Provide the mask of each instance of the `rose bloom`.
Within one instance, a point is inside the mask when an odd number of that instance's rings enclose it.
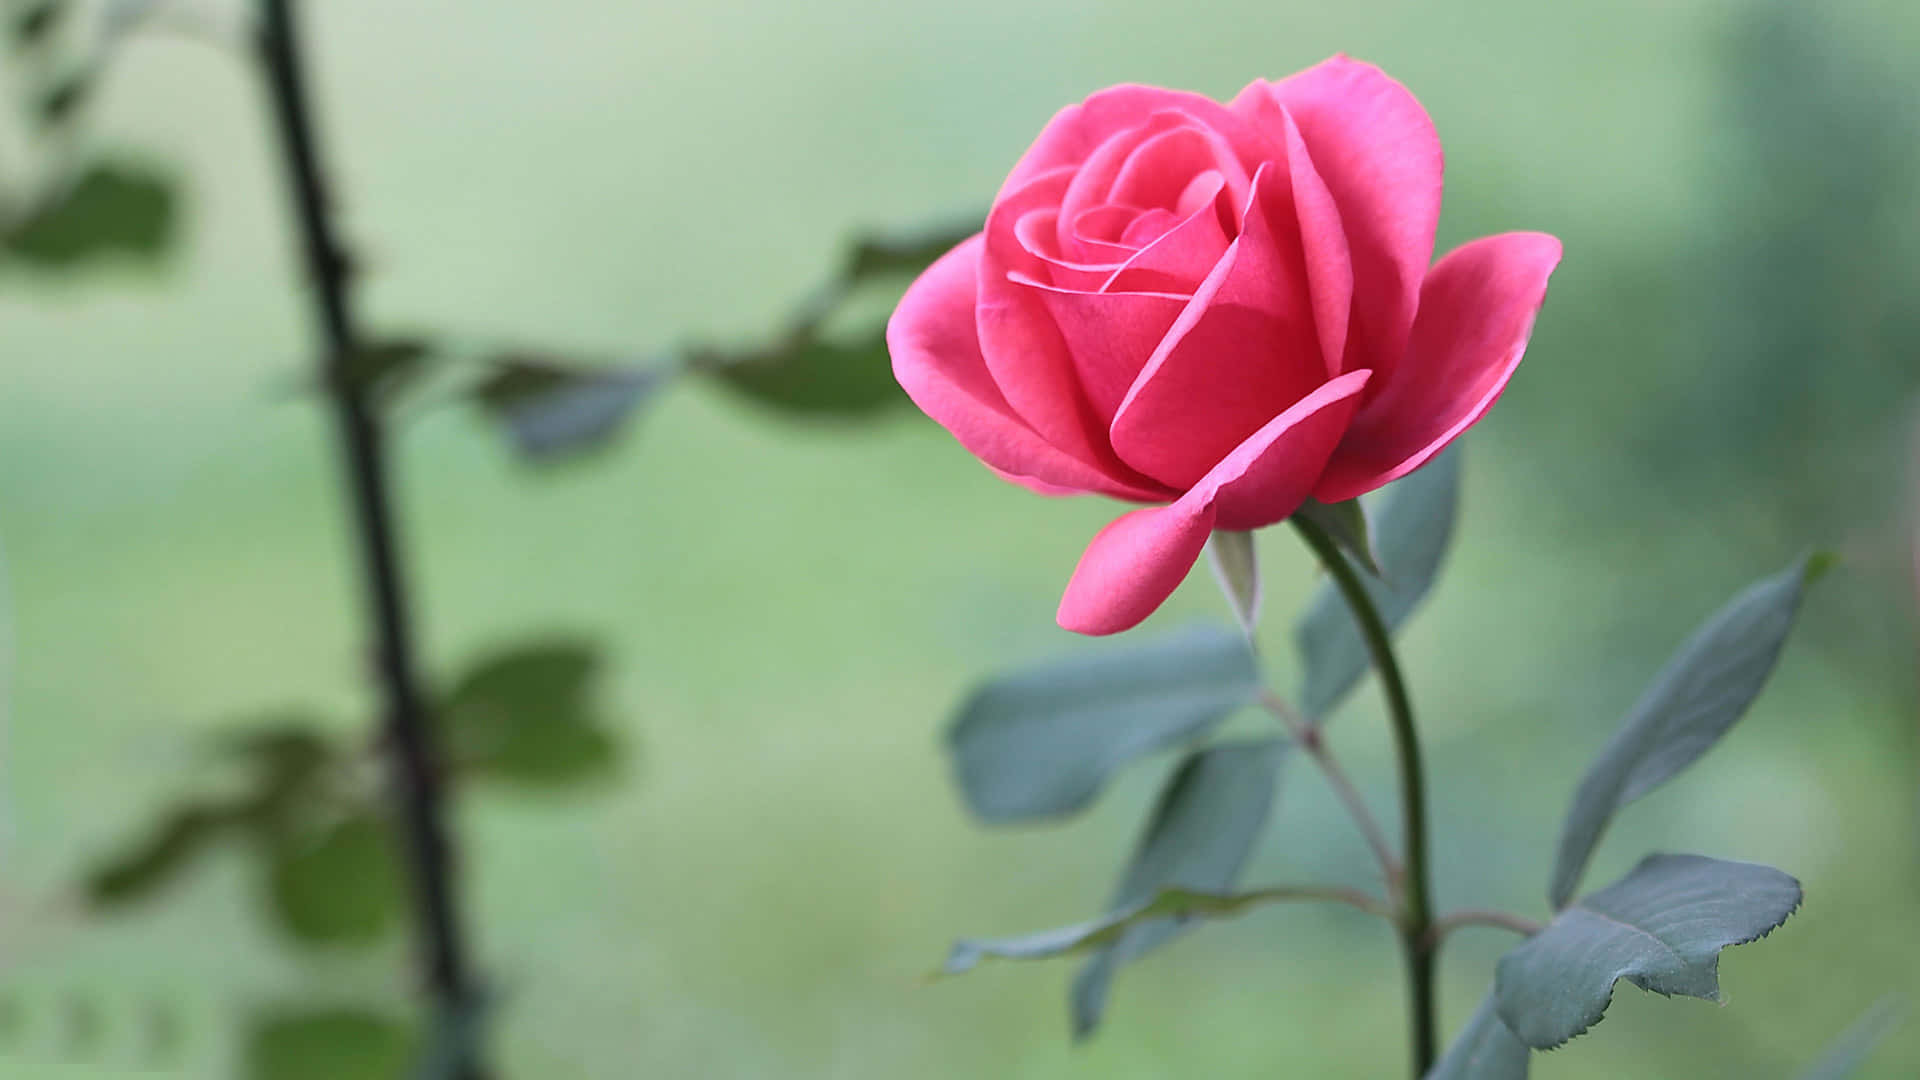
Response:
[[[1213,530],[1249,530],[1285,520],[1309,498],[1338,503],[1381,487],[1426,463],[1492,407],[1520,360],[1562,245],[1544,233],[1510,233],[1476,240],[1431,263],[1443,183],[1443,152],[1428,114],[1407,89],[1373,66],[1338,57],[1278,82],[1255,81],[1225,106],[1198,94],[1128,84],[1101,91],[1056,115],[1008,176],[980,233],[940,258],[908,289],[888,325],[887,338],[897,380],[919,407],[1004,478],[1045,494],[1098,493],[1152,506],[1123,514],[1092,539],[1058,608],[1060,625],[1089,635],[1123,631],[1147,617],[1182,582]]]

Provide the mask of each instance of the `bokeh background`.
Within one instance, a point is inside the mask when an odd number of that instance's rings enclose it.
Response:
[[[1798,874],[1809,899],[1781,933],[1724,957],[1727,1008],[1621,990],[1606,1024],[1534,1065],[1536,1077],[1786,1077],[1883,994],[1920,994],[1909,496],[1920,341],[1920,10],[1908,0],[1493,0],[1489,2],[1036,0],[523,4],[333,0],[305,11],[344,225],[361,253],[374,323],[622,354],[765,334],[811,288],[851,230],[978,212],[1048,115],[1106,83],[1141,80],[1222,95],[1343,51],[1382,64],[1423,98],[1449,151],[1441,247],[1504,228],[1554,231],[1568,252],[1515,385],[1470,441],[1465,516],[1448,573],[1403,638],[1431,747],[1441,901],[1538,913],[1559,815],[1584,764],[1672,647],[1733,590],[1815,544],[1843,552],[1755,713],[1697,769],[1625,815],[1602,850],[1597,882],[1656,847],[1768,862]],[[583,633],[604,642],[620,775],[592,795],[473,794],[458,809],[473,929],[502,995],[495,1045],[514,1078],[1395,1076],[1404,1060],[1398,959],[1381,927],[1341,911],[1267,910],[1192,935],[1123,974],[1103,1033],[1071,1047],[1063,993],[1072,965],[1010,966],[923,986],[952,936],[1042,928],[1097,912],[1167,763],[1137,768],[1085,817],[1060,827],[988,832],[969,822],[946,775],[938,733],[965,687],[1004,666],[1084,645],[1052,625],[1059,587],[1111,505],[1039,499],[999,482],[909,408],[856,426],[796,421],[695,382],[667,392],[615,447],[566,469],[527,469],[470,413],[426,410],[400,436],[400,485],[430,667],[441,675],[527,632]],[[243,53],[176,33],[132,42],[100,89],[85,137],[164,167],[188,199],[172,256],[51,275],[0,262],[0,514],[6,665],[0,800],[0,1077],[164,1076],[137,1051],[156,1009],[178,1019],[173,1074],[223,1077],[241,1061],[249,1019],[283,1001],[404,1002],[406,951],[294,952],[258,914],[243,853],[222,854],[132,913],[95,919],[61,900],[81,872],[196,775],[196,738],[290,703],[363,727],[359,614],[325,414],[291,388],[309,362],[307,313],[258,83]],[[1248,880],[1365,879],[1364,853],[1315,774],[1295,768]],[[1313,583],[1307,560],[1280,530],[1263,539],[1274,679],[1292,685],[1285,623]],[[1367,687],[1333,729],[1335,746],[1384,808],[1393,764]],[[1450,944],[1443,968],[1448,1030],[1478,1001],[1503,938],[1477,930]],[[1920,1073],[1920,1017],[1908,1017],[1865,1075]],[[1220,615],[1211,582],[1196,574],[1154,624]]]

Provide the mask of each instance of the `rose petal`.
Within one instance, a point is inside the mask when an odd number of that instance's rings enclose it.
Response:
[[[1107,441],[1104,418],[1097,415],[1080,387],[1067,346],[1036,294],[1009,279],[1016,274],[1026,279],[1047,280],[1052,269],[1046,261],[1033,255],[1020,243],[1018,223],[1036,209],[1052,209],[1071,180],[1071,167],[1048,172],[993,206],[986,221],[984,247],[979,259],[974,320],[981,355],[1008,405],[1043,439],[1102,473],[1134,486],[1150,488],[1158,486],[1135,475],[1113,452]]]
[[[1083,634],[1110,634],[1129,629],[1150,615],[1183,581],[1214,528],[1248,529],[1288,517],[1304,501],[1350,418],[1370,373],[1361,371],[1332,380],[1263,427],[1211,470],[1202,482],[1169,506],[1132,511],[1111,523],[1096,536],[1083,555],[1063,596],[1056,620],[1065,628]]]
[[[1139,292],[1103,293],[1062,289],[1031,282],[1030,286],[1041,297],[1071,356],[1081,386],[1103,423],[1110,422],[1137,376],[1188,303],[1186,296]]]
[[[1323,502],[1339,502],[1373,490],[1418,468],[1481,418],[1497,400],[1521,360],[1550,278],[1563,253],[1558,239],[1541,233],[1510,233],[1475,240],[1446,255],[1427,277],[1405,360],[1361,410],[1314,493]]]
[[[1234,99],[1229,108],[1252,124],[1268,131],[1283,131],[1282,108],[1292,116],[1344,222],[1354,268],[1354,306],[1342,370],[1371,367],[1383,381],[1403,352],[1419,300],[1419,290],[1431,259],[1443,185],[1444,157],[1438,137],[1424,108],[1406,88],[1373,66],[1339,56],[1276,83],[1255,82]]]
[[[1000,199],[1052,169],[1084,163],[1096,149],[1116,132],[1143,125],[1158,111],[1182,112],[1194,120],[1196,127],[1222,134],[1240,161],[1251,164],[1279,156],[1277,140],[1270,139],[1215,101],[1196,93],[1129,84],[1100,90],[1081,103],[1059,110],[1011,172],[1000,193]]]
[[[1098,492],[1136,501],[1160,501],[1172,493],[1111,477],[1046,442],[1013,412],[986,369],[974,331],[975,282],[984,239],[976,235],[940,258],[909,288],[888,323],[887,340],[896,377],[911,399],[973,454],[1010,479],[1053,494],[1063,489]]]
[[[1177,490],[1190,487],[1229,451],[1326,379],[1301,261],[1299,229],[1289,202],[1285,168],[1267,164],[1257,173],[1242,231],[1195,294],[1127,394],[1110,427],[1112,447],[1126,464]]]
[[[1288,153],[1287,164],[1317,336],[1327,377],[1341,374],[1351,308],[1354,301],[1354,270],[1343,221],[1330,192],[1315,166],[1295,121],[1283,111]]]
[[[1206,182],[1203,187],[1183,193],[1183,201],[1191,198],[1198,204],[1190,214],[1127,260],[1102,286],[1102,291],[1192,294],[1221,261],[1232,239],[1226,223],[1238,218],[1230,207],[1224,181],[1214,172],[1195,179]]]

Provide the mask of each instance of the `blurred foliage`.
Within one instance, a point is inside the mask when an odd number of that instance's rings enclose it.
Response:
[[[122,161],[99,163],[82,172],[70,186],[8,229],[3,237],[5,258],[46,269],[69,269],[112,256],[125,256],[151,262],[166,254],[177,235],[178,197],[170,180],[148,166]]]
[[[317,1011],[286,1012],[264,1016],[254,1022],[245,1051],[245,1075],[252,1080],[392,1080],[407,1075],[408,1064],[415,1059],[417,1038],[411,1030],[380,1014],[347,1007]]]

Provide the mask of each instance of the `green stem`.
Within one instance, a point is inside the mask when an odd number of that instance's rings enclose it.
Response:
[[[1409,1029],[1414,1079],[1418,1080],[1431,1068],[1436,1056],[1435,951],[1431,933],[1433,919],[1430,898],[1425,783],[1419,740],[1410,699],[1392,646],[1391,635],[1363,581],[1329,535],[1313,522],[1297,515],[1289,520],[1333,578],[1355,617],[1381,681],[1398,758],[1405,849],[1400,928],[1409,992]]]

